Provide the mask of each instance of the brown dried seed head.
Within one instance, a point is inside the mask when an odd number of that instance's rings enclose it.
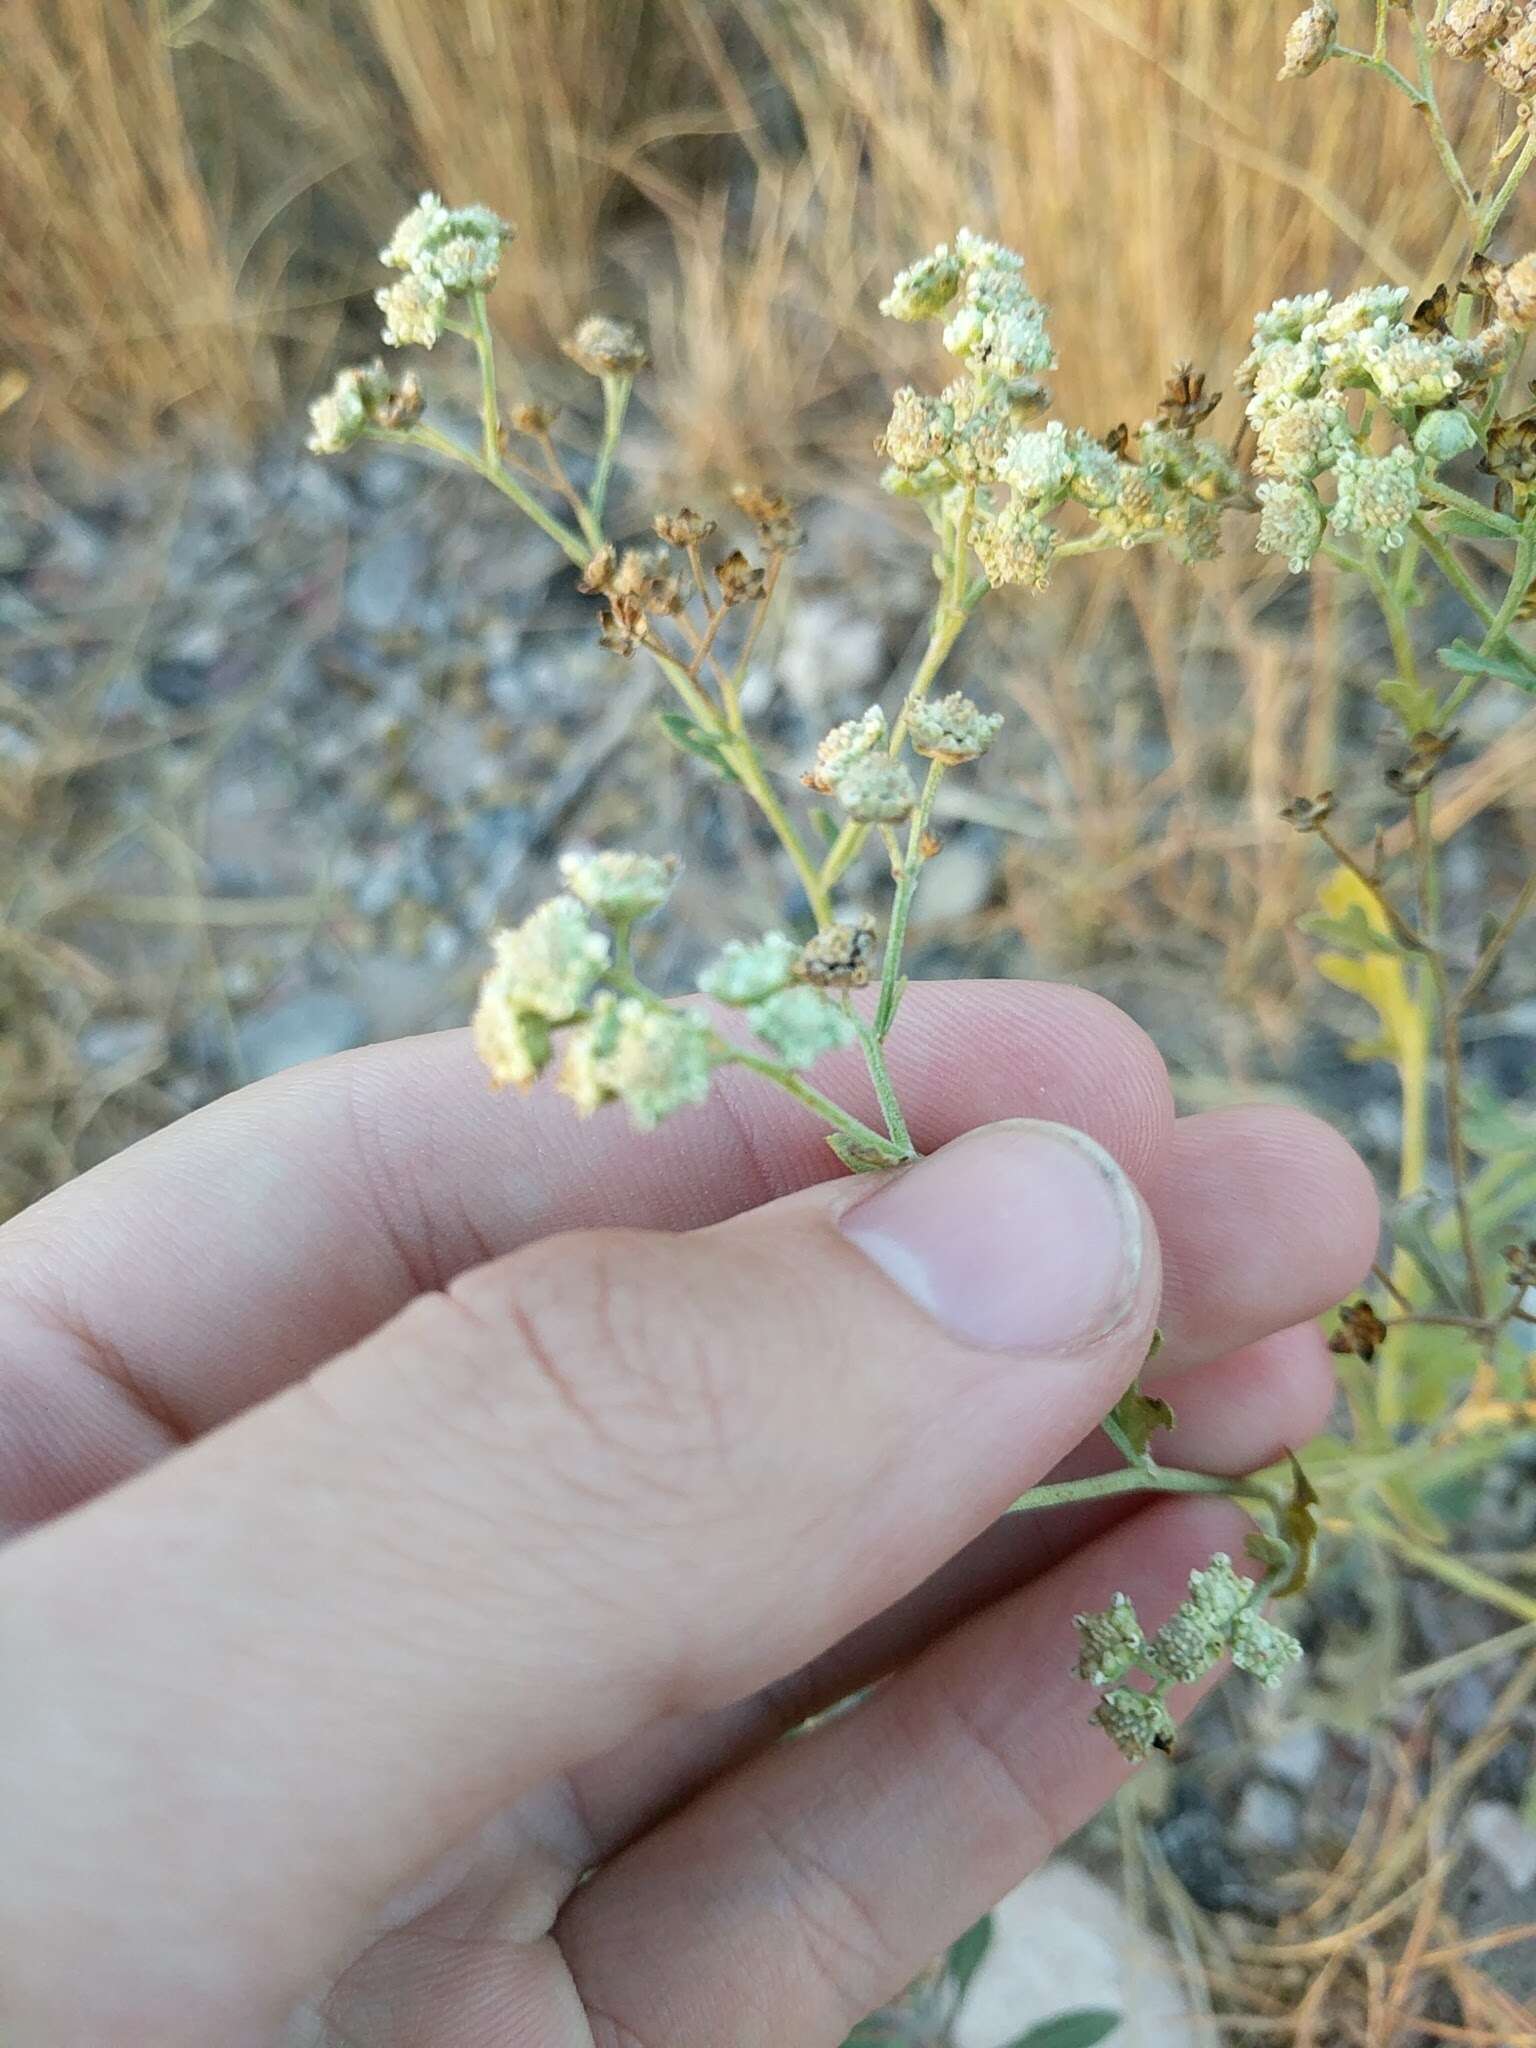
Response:
[[[1503,322],[1514,329],[1526,329],[1536,325],[1536,254],[1529,253],[1504,266],[1498,266],[1489,280],[1489,289],[1495,312]]]
[[[1488,431],[1486,456],[1482,466],[1486,471],[1521,491],[1536,482],[1536,422],[1522,418],[1495,421]]]
[[[1277,75],[1282,82],[1306,77],[1318,70],[1331,54],[1338,23],[1337,8],[1328,0],[1319,0],[1294,18],[1287,35],[1282,65]]]
[[[1521,1244],[1512,1244],[1503,1248],[1502,1256],[1506,1264],[1511,1284],[1523,1292],[1528,1289],[1536,1288],[1536,1237]]]
[[[1452,291],[1448,282],[1441,282],[1428,297],[1419,303],[1410,316],[1409,324],[1412,331],[1419,334],[1443,334],[1446,330],[1452,304]]]
[[[765,594],[765,573],[762,567],[751,565],[741,550],[734,550],[716,565],[715,573],[724,603],[729,606],[760,600]]]
[[[1481,56],[1505,29],[1512,11],[1511,0],[1449,0],[1440,19],[1426,26],[1427,39],[1447,55],[1459,59],[1469,59]]]
[[[1421,731],[1413,735],[1406,755],[1385,770],[1385,779],[1389,787],[1403,796],[1415,796],[1430,785],[1459,734],[1458,729],[1452,728],[1445,732]]]
[[[643,640],[646,632],[644,609],[638,599],[629,595],[616,595],[604,614],[600,625],[599,642],[604,649],[629,657]]]
[[[1378,1348],[1388,1336],[1387,1326],[1376,1313],[1368,1300],[1361,1299],[1340,1309],[1337,1328],[1328,1341],[1329,1351],[1340,1356],[1353,1355],[1368,1363],[1373,1360]]]
[[[684,507],[674,514],[658,513],[653,520],[653,529],[662,541],[673,547],[685,550],[700,544],[716,531],[716,522],[695,512],[690,508]]]
[[[876,953],[876,925],[871,917],[862,914],[854,919],[825,926],[803,948],[792,970],[796,979],[820,987],[863,987],[868,983]]]
[[[1528,11],[1514,21],[1502,44],[1485,52],[1485,61],[1489,74],[1504,89],[1520,99],[1526,99],[1536,92],[1536,14]]]
[[[516,432],[532,436],[537,436],[548,432],[557,418],[561,408],[530,401],[513,405],[509,413],[509,422]]]
[[[618,551],[612,543],[605,543],[588,562],[578,583],[578,590],[584,594],[593,594],[607,591],[612,583],[618,567]]]
[[[1205,373],[1184,362],[1176,365],[1165,385],[1164,394],[1157,406],[1158,415],[1167,425],[1188,430],[1207,418],[1220,402],[1221,393],[1207,395],[1205,391]]]
[[[1309,832],[1318,830],[1331,814],[1334,807],[1334,793],[1330,788],[1312,796],[1298,795],[1286,804],[1279,813],[1280,818],[1299,831]]]
[[[424,397],[419,378],[414,371],[405,371],[393,384],[386,397],[381,400],[377,408],[376,419],[381,426],[392,429],[404,428],[415,423],[420,417],[424,408]]]

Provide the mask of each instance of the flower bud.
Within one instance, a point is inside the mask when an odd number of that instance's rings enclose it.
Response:
[[[1122,1591],[1114,1594],[1106,1610],[1075,1615],[1074,1624],[1081,1644],[1077,1670],[1080,1677],[1094,1686],[1112,1685],[1143,1660],[1148,1647],[1132,1601]]]
[[[667,901],[674,885],[679,865],[675,855],[659,858],[641,853],[622,851],[602,851],[590,853],[571,852],[560,857],[559,870],[567,891],[595,914],[611,924],[626,926],[654,911]]]
[[[924,700],[913,707],[908,720],[908,736],[915,753],[953,766],[976,759],[988,749],[1003,723],[1002,715],[984,713],[963,693],[955,691],[938,700]]]
[[[852,762],[870,753],[884,743],[888,732],[885,715],[879,704],[871,704],[858,719],[844,722],[830,730],[818,744],[815,765],[803,778],[807,786],[823,794],[831,794],[839,777]]]
[[[698,976],[699,991],[722,1002],[738,1006],[759,1002],[789,985],[800,954],[794,940],[774,930],[755,942],[728,941],[718,956]]]
[[[873,919],[865,914],[852,919],[823,926],[802,948],[793,970],[795,979],[817,987],[853,988],[867,985],[876,952],[877,930]]]
[[[797,1069],[809,1068],[825,1053],[855,1042],[857,1034],[851,1021],[835,1003],[811,986],[794,986],[781,990],[750,1008],[747,1016],[755,1033],[772,1047],[786,1066]]]
[[[650,356],[639,330],[629,322],[594,314],[583,320],[563,345],[564,352],[585,371],[594,377],[633,376],[648,365]]]
[[[1337,8],[1328,0],[1320,0],[1295,17],[1287,34],[1283,63],[1277,75],[1280,80],[1287,81],[1308,76],[1318,70],[1332,52],[1338,23]]]
[[[1109,1737],[1127,1760],[1137,1764],[1143,1761],[1154,1751],[1171,1752],[1176,1732],[1171,1714],[1160,1699],[1128,1687],[1116,1687],[1104,1695],[1091,1718]]]
[[[917,794],[910,772],[903,763],[884,754],[867,754],[851,762],[837,777],[834,788],[837,799],[857,823],[895,823],[907,818],[915,807]]]
[[[1467,414],[1457,408],[1445,408],[1428,413],[1420,422],[1414,434],[1414,448],[1421,457],[1438,465],[1453,461],[1479,444],[1475,426]]]
[[[1272,1690],[1282,1683],[1285,1671],[1303,1656],[1302,1644],[1287,1631],[1250,1608],[1238,1613],[1231,1625],[1231,1651],[1233,1664]]]

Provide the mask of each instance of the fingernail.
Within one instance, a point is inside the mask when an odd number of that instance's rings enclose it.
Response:
[[[1134,1303],[1142,1254],[1141,1212],[1133,1190],[1116,1163],[1091,1138],[1054,1123],[1019,1120],[984,1127],[953,1142],[853,1204],[838,1220],[842,1232],[948,1332],[967,1344],[1041,1353],[1085,1343],[1113,1329]]]

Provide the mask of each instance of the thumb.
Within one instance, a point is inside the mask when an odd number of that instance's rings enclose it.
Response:
[[[529,1785],[604,1750],[656,1715],[723,1703],[785,1673],[918,1583],[1088,1433],[1142,1362],[1155,1312],[1159,1268],[1150,1219],[1108,1154],[1062,1126],[1023,1122],[990,1126],[880,1181],[824,1184],[699,1233],[590,1232],[550,1239],[467,1273],[298,1385],[112,1494],[16,1543],[0,1561],[0,1800],[10,1850],[0,1871],[0,1930],[17,2041],[137,2037],[132,2026],[152,2010],[159,2048],[237,2035],[234,2016],[278,2010],[334,1959],[395,1885]],[[126,1997],[97,2035],[76,2011],[39,2005],[68,1984],[68,1998]],[[60,1952],[88,1926],[93,1966]]]

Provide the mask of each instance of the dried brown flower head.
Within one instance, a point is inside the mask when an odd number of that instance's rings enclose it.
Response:
[[[512,406],[509,413],[509,422],[516,432],[532,436],[538,436],[548,432],[558,418],[560,407],[531,401],[526,401]]]
[[[1536,1287],[1536,1236],[1522,1244],[1518,1243],[1503,1247],[1502,1255],[1507,1267],[1511,1285],[1522,1292]]]
[[[1527,490],[1536,480],[1536,420],[1524,416],[1495,421],[1488,430],[1486,455],[1482,468],[1519,492]]]
[[[824,926],[802,949],[792,970],[796,979],[819,987],[858,988],[869,982],[877,948],[877,927],[872,917],[862,914],[853,919]]]
[[[1484,274],[1495,313],[1508,326],[1520,330],[1536,326],[1536,254],[1529,253],[1506,265],[1492,265]]]
[[[599,633],[599,644],[608,651],[629,657],[644,640],[647,632],[645,607],[637,596],[615,593],[603,615]]]
[[[603,545],[589,560],[576,587],[583,594],[595,594],[607,591],[611,585],[618,568],[618,551],[611,542]]]
[[[1219,404],[1222,393],[1207,394],[1205,390],[1206,379],[1204,371],[1196,371],[1187,361],[1176,365],[1165,385],[1164,395],[1158,402],[1157,411],[1160,419],[1169,426],[1181,429],[1191,429],[1210,415]]]
[[[1432,782],[1449,750],[1459,735],[1456,728],[1444,732],[1420,731],[1412,736],[1407,753],[1385,770],[1385,779],[1389,787],[1403,796],[1416,796]]]
[[[1408,324],[1412,333],[1424,335],[1442,335],[1447,332],[1453,297],[1452,286],[1443,280],[1427,298],[1419,302],[1410,316]]]
[[[744,514],[753,521],[763,545],[771,553],[788,553],[804,544],[805,534],[790,503],[776,487],[738,484],[732,490],[733,500]]]
[[[724,604],[731,606],[761,600],[765,594],[765,571],[760,565],[752,565],[740,550],[734,550],[715,566],[715,574]]]
[[[673,547],[685,550],[699,545],[716,531],[716,522],[697,513],[685,506],[673,514],[658,513],[653,520],[653,529],[662,541]]]
[[[1338,23],[1337,8],[1328,0],[1318,0],[1294,18],[1287,35],[1282,65],[1277,75],[1282,82],[1306,77],[1318,70],[1332,52]]]
[[[1338,1327],[1328,1341],[1328,1350],[1338,1356],[1353,1355],[1368,1363],[1374,1359],[1377,1350],[1388,1335],[1387,1327],[1367,1300],[1363,1298],[1341,1308],[1338,1313]]]
[[[1280,818],[1301,832],[1312,832],[1318,830],[1330,816],[1334,808],[1334,793],[1330,788],[1312,796],[1298,795],[1289,801],[1279,812]]]
[[[1440,18],[1426,26],[1428,41],[1449,56],[1462,60],[1480,57],[1504,31],[1512,11],[1511,0],[1449,0]]]
[[[1504,89],[1520,99],[1529,99],[1536,90],[1536,14],[1526,10],[1513,19],[1502,43],[1486,51],[1485,62],[1490,75]]]

